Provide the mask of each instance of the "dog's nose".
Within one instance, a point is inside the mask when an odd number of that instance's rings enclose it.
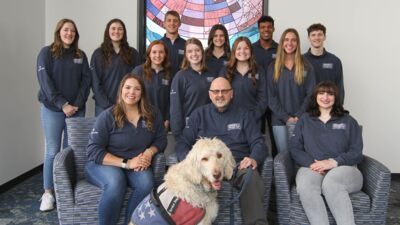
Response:
[[[216,179],[219,179],[221,176],[221,172],[220,171],[216,171],[213,173],[213,177]]]

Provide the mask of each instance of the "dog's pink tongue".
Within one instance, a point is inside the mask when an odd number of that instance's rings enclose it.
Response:
[[[221,181],[215,181],[213,182],[212,183],[213,189],[218,190],[220,190],[222,185]]]

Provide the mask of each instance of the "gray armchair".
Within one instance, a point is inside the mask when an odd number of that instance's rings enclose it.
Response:
[[[391,174],[388,168],[381,163],[374,159],[364,155],[364,159],[358,166],[363,175],[364,181],[363,187],[361,191],[351,194],[350,197],[352,202],[356,224],[361,224],[382,225],[386,223],[387,206],[390,188],[390,181]],[[294,163],[290,156],[289,152],[278,153],[274,160],[274,177],[276,193],[276,198],[278,221],[280,225],[299,224],[305,225],[309,223],[304,211],[297,193],[295,184],[296,168]],[[330,224],[335,224],[334,218],[327,207]]]
[[[86,161],[86,146],[88,142],[88,136],[94,125],[95,118],[68,118],[66,120],[69,137],[69,147],[59,152],[56,156],[54,162],[54,170],[53,175],[58,214],[60,224],[98,224],[98,205],[101,193],[101,189],[87,182],[85,178],[84,169]],[[152,162],[155,179],[155,185],[159,185],[163,181],[163,177],[165,173],[165,157],[163,153],[159,153],[154,157]],[[130,188],[125,195],[125,199],[118,224],[123,224],[125,215],[125,209],[128,197],[131,191]]]

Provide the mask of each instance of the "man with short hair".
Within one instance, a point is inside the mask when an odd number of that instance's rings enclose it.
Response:
[[[252,45],[257,63],[260,66],[265,70],[263,71],[268,71],[268,67],[271,62],[275,59],[278,45],[273,39],[273,34],[275,30],[274,25],[274,19],[270,16],[263,16],[258,20],[259,40]]]
[[[316,85],[322,81],[330,81],[334,82],[337,86],[339,90],[342,102],[344,101],[345,93],[344,89],[343,74],[342,65],[341,61],[338,57],[331,53],[327,51],[324,47],[324,42],[326,39],[326,27],[320,23],[312,24],[307,30],[308,34],[308,38],[311,46],[304,56],[313,66],[315,71],[316,79]]]
[[[166,13],[164,21],[163,26],[166,30],[164,37],[160,40],[164,42],[168,49],[168,54],[171,66],[171,71],[172,77],[179,71],[181,66],[184,55],[185,43],[187,42],[182,38],[180,37],[178,31],[181,24],[180,16],[177,11],[171,10]]]
[[[273,34],[275,30],[274,25],[274,19],[270,16],[263,16],[258,20],[259,40],[252,45],[255,58],[258,65],[264,69],[266,76],[268,68],[271,63],[276,57],[276,52],[278,47],[278,43],[273,40]],[[266,111],[263,117],[262,122],[261,129],[264,134],[265,130],[265,122],[267,119],[268,123],[269,134],[272,134],[271,117],[271,110],[267,107]],[[274,139],[269,137],[272,146],[275,146]],[[275,147],[272,148],[275,149]]]
[[[226,78],[220,77],[213,80],[210,87],[209,96],[212,102],[196,109],[189,117],[188,123],[183,131],[182,138],[177,142],[176,150],[179,162],[184,159],[198,138],[203,137],[211,138],[216,137],[223,141],[231,151],[238,165],[236,174],[232,178],[232,183],[240,188],[243,182],[248,166],[254,170],[250,182],[246,187],[240,197],[240,205],[244,224],[267,224],[266,213],[263,206],[264,192],[263,183],[259,173],[256,168],[263,163],[267,155],[267,148],[264,142],[264,138],[261,133],[259,127],[249,112],[245,109],[231,106],[231,101],[233,97],[233,91],[230,83]]]

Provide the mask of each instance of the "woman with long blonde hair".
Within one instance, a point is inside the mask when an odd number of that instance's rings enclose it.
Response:
[[[267,79],[269,102],[269,106],[272,112],[271,124],[273,128],[273,134],[278,152],[288,150],[288,134],[286,126],[293,127],[305,110],[315,85],[315,75],[312,66],[302,56],[300,48],[300,40],[298,32],[292,28],[288,28],[283,33],[280,40],[275,61],[270,64],[267,74]]]

